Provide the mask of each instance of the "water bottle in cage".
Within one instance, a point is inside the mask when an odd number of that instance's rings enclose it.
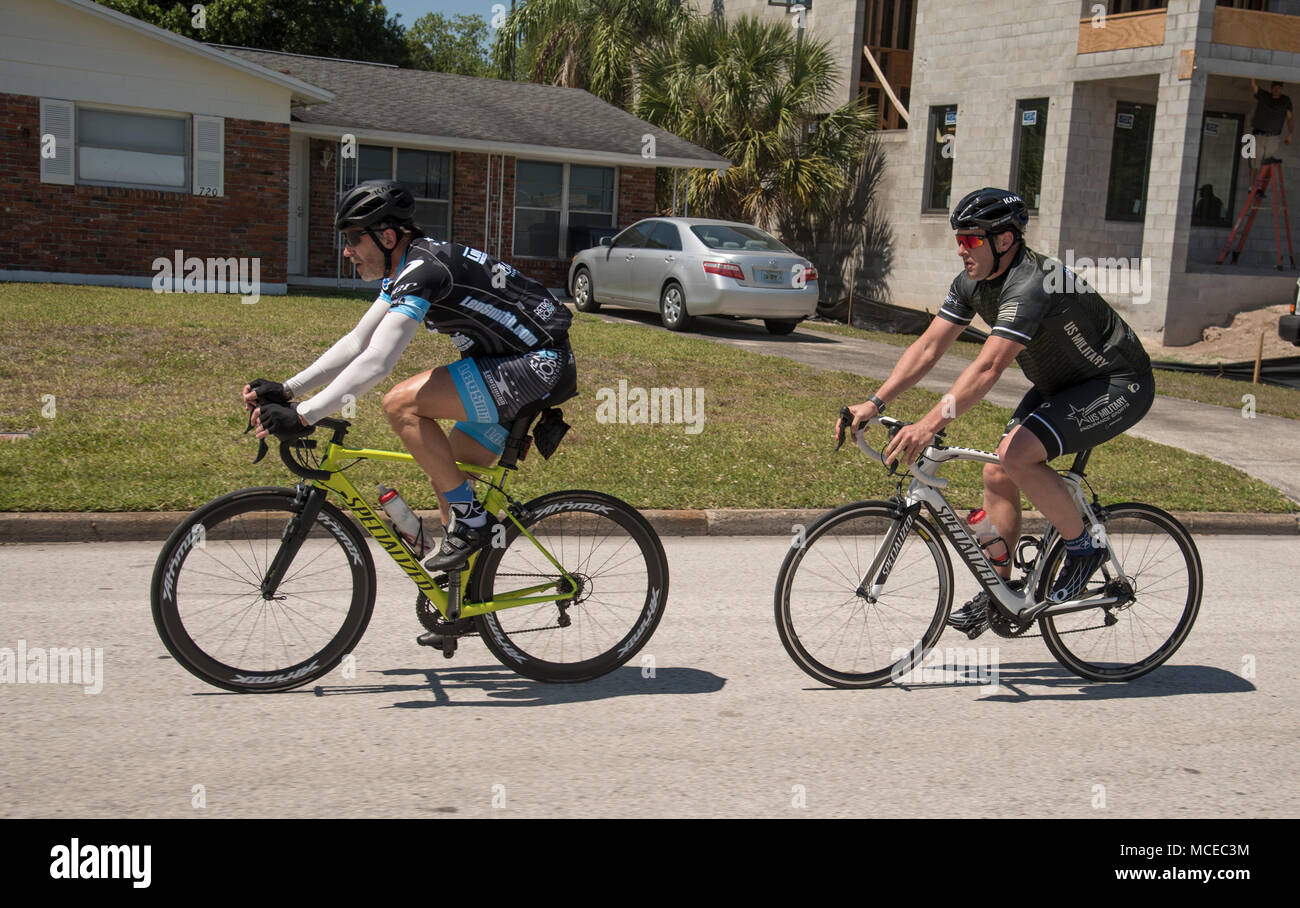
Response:
[[[381,482],[378,486],[380,504],[391,520],[395,529],[417,558],[423,557],[432,547],[423,527],[422,520],[409,506],[396,490],[387,488]]]
[[[999,533],[985,510],[981,508],[970,511],[967,518],[968,524],[986,555],[993,564],[999,566],[1006,565],[1010,557],[1009,547]]]

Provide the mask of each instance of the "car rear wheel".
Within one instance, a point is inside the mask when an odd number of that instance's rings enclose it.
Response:
[[[661,293],[659,308],[663,325],[670,331],[684,331],[689,327],[692,320],[687,311],[684,293],[680,285],[674,281],[670,281],[664,287]]]
[[[764,321],[766,327],[769,332],[775,335],[789,335],[795,330],[799,323],[799,321],[778,320],[768,319]]]
[[[585,268],[580,268],[574,275],[572,287],[572,294],[577,310],[584,312],[595,312],[601,307],[594,297],[594,286],[589,271]]]

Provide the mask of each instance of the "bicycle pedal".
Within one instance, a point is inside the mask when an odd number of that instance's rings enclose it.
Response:
[[[442,647],[442,651],[444,658],[449,659],[453,657],[456,651],[458,642],[455,637],[448,637],[443,639]]]

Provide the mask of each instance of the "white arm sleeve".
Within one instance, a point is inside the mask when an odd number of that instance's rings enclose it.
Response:
[[[386,314],[374,330],[367,347],[357,356],[319,394],[297,407],[297,411],[310,425],[343,406],[345,396],[351,395],[356,399],[372,388],[391,372],[419,328],[420,323],[404,313],[394,311]]]
[[[290,391],[294,399],[331,381],[368,346],[376,328],[390,309],[390,301],[380,296],[363,316],[355,328],[332,346],[309,367],[285,382],[285,388]]]

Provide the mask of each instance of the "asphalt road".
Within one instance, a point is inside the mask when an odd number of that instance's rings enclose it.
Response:
[[[788,540],[770,537],[666,538],[672,580],[665,618],[640,658],[606,678],[573,687],[538,684],[503,669],[478,641],[467,642],[452,662],[414,644],[413,590],[390,561],[380,559],[380,596],[351,679],[337,669],[314,687],[273,695],[236,695],[208,687],[175,664],[155,635],[147,591],[158,543],[118,543],[0,546],[0,646],[103,648],[102,690],[94,694],[72,684],[0,684],[0,817],[768,816],[935,817],[1278,817],[1300,812],[1300,771],[1296,767],[1296,537],[1201,537],[1207,591],[1197,626],[1170,663],[1138,681],[1115,686],[1085,682],[1056,665],[1040,639],[980,638],[996,655],[1000,686],[941,682],[856,691],[828,690],[799,671],[782,649],[772,621],[772,588]],[[971,645],[950,631],[940,647]],[[959,601],[974,591],[972,579],[958,583]]]

